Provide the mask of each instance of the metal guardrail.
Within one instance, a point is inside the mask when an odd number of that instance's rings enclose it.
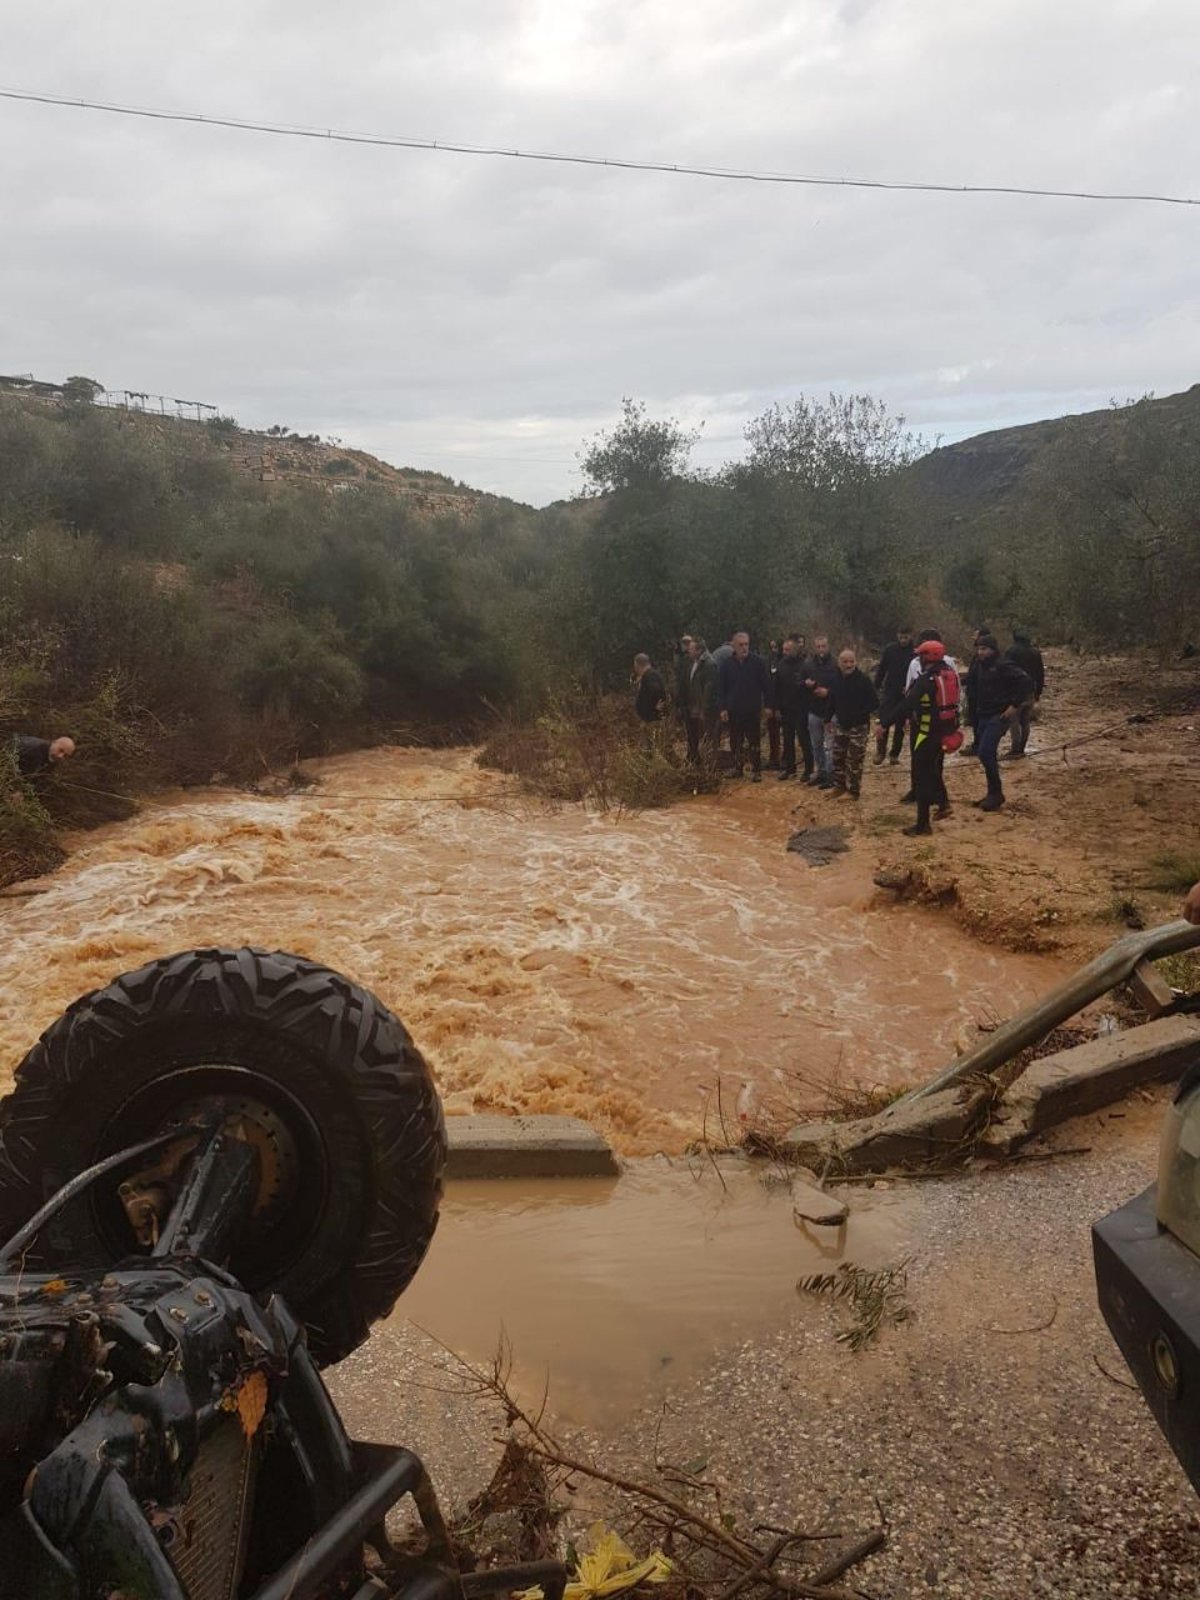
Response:
[[[1141,963],[1200,947],[1200,927],[1181,919],[1160,926],[1126,935],[1098,957],[1050,991],[1024,1013],[1005,1022],[976,1047],[953,1062],[926,1083],[900,1097],[898,1103],[919,1099],[955,1085],[970,1077],[995,1071],[1022,1051],[1038,1043],[1049,1031],[1122,982],[1127,982]]]

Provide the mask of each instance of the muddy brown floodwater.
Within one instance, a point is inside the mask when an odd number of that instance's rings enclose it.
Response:
[[[802,1312],[795,1285],[801,1275],[834,1270],[841,1261],[874,1269],[905,1257],[909,1211],[904,1196],[859,1194],[845,1228],[815,1228],[796,1222],[788,1187],[747,1163],[655,1159],[632,1162],[619,1179],[456,1182],[448,1186],[439,1226],[425,1263],[392,1318],[374,1332],[370,1362],[387,1367],[391,1343],[405,1341],[404,1325],[412,1323],[467,1359],[487,1367],[504,1340],[511,1350],[514,1382],[526,1397],[550,1391],[557,1415],[588,1421],[612,1420],[665,1387],[694,1375],[696,1367],[736,1339],[779,1329]]]
[[[318,763],[319,789],[279,800],[204,791],[164,796],[132,819],[77,838],[69,862],[45,880],[45,895],[0,903],[0,1058],[6,1075],[39,1033],[74,996],[147,959],[186,947],[246,942],[291,950],[332,965],[378,992],[406,1022],[433,1065],[449,1111],[575,1112],[603,1128],[623,1153],[681,1152],[697,1132],[719,1074],[730,1106],[743,1082],[755,1084],[760,1103],[814,1104],[813,1080],[902,1084],[943,1061],[966,1026],[1025,1002],[1055,979],[1054,964],[982,947],[931,912],[871,908],[870,851],[860,850],[820,870],[784,852],[788,815],[770,786],[636,816],[595,816],[575,806],[550,814],[510,795],[507,780],[477,770],[469,752],[375,750]]]

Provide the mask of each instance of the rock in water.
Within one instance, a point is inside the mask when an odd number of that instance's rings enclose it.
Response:
[[[838,854],[847,852],[850,847],[848,829],[838,826],[814,826],[801,829],[790,837],[786,847],[788,851],[800,854],[812,866],[826,865]]]
[[[791,1187],[794,1217],[798,1220],[821,1226],[841,1226],[846,1220],[849,1208],[845,1203],[813,1186],[795,1179]]]

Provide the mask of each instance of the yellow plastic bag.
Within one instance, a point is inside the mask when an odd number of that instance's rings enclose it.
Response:
[[[632,1589],[643,1583],[662,1583],[671,1575],[672,1565],[660,1549],[640,1562],[616,1532],[597,1522],[588,1531],[593,1550],[580,1556],[576,1576],[566,1586],[564,1600],[604,1600]],[[522,1593],[519,1600],[543,1600],[541,1589],[536,1587]]]

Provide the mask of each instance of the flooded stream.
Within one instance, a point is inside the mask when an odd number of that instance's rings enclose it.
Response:
[[[869,845],[820,870],[785,852],[793,786],[769,784],[634,817],[594,816],[575,806],[549,813],[510,795],[507,780],[477,770],[469,753],[375,750],[318,763],[319,788],[281,800],[199,791],[164,796],[132,819],[74,839],[72,856],[36,897],[0,902],[0,1063],[5,1073],[70,999],[119,972],[174,949],[242,941],[291,950],[335,966],[379,993],[404,1019],[434,1066],[448,1109],[579,1113],[605,1130],[623,1153],[680,1152],[697,1133],[719,1075],[728,1109],[744,1081],[755,1084],[760,1103],[811,1108],[819,1081],[902,1084],[943,1061],[965,1026],[1022,1004],[1055,979],[1053,964],[980,947],[943,917],[904,908],[872,910]]]

